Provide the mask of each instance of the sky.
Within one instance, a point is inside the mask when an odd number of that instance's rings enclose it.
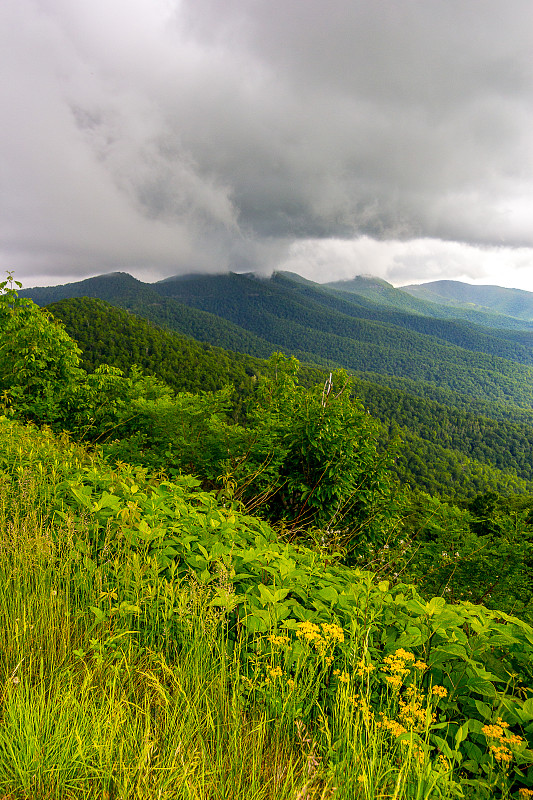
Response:
[[[125,271],[147,282],[189,272],[292,270],[318,283],[373,274],[397,285],[444,279],[533,289],[533,2],[527,0],[167,0],[2,0],[0,7],[0,276],[10,270],[25,287],[63,283],[113,271]]]

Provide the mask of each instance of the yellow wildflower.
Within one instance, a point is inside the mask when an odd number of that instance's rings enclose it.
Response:
[[[496,740],[497,744],[493,743],[489,747],[497,761],[507,763],[512,760],[512,754],[509,748],[514,745],[520,745],[523,741],[522,737],[514,734],[506,733],[510,723],[505,722],[499,716],[495,724],[482,726],[482,731],[488,739]]]
[[[402,684],[402,678],[409,674],[410,668],[406,666],[407,662],[415,662],[415,656],[401,647],[395,653],[385,657],[383,661],[382,671],[389,672],[391,676],[387,677],[387,681],[396,688]]]
[[[512,760],[512,754],[510,750],[500,744],[501,745],[491,745],[490,748],[493,754],[495,759],[499,762],[503,762],[507,764]]]
[[[399,648],[394,654],[397,659],[400,659],[404,661],[415,661],[415,656],[411,653],[407,651],[406,652],[403,648]]]
[[[344,642],[344,634],[343,629],[339,626],[333,623],[321,623],[322,631],[324,636],[326,640],[338,641],[339,642]]]
[[[446,771],[450,769],[450,765],[447,758],[441,753],[440,753],[437,760],[437,765],[446,770]]]
[[[436,685],[432,687],[432,694],[435,696],[442,698],[446,698],[448,695],[448,691],[445,687],[438,685]]]
[[[276,667],[270,668],[269,667],[269,672],[272,678],[277,678],[282,676],[283,672],[281,668],[282,667],[277,666]]]
[[[364,661],[360,661],[357,666],[356,673],[360,678],[364,678],[367,674],[368,675],[375,670],[374,665],[370,663],[365,665]]]
[[[357,694],[355,695],[351,695],[348,699],[353,705],[355,709],[359,710],[363,719],[367,723],[373,719],[374,713],[367,701],[365,697],[362,697]]]
[[[272,635],[267,638],[274,646],[283,646],[289,643],[289,639],[287,636],[281,635]]]
[[[504,725],[495,724],[493,725],[486,725],[482,727],[482,731],[487,738],[492,738],[502,740],[504,739]],[[497,721],[500,722],[500,720]]]
[[[320,638],[320,629],[318,625],[309,621],[304,621],[299,624],[299,629],[296,634],[297,638],[304,639],[308,642],[313,642],[315,639]]]
[[[418,660],[414,662],[413,666],[417,669],[421,671],[427,670],[428,669],[428,665],[424,662],[420,660]]]
[[[520,800],[527,800],[527,798],[533,798],[533,789],[521,788],[518,791],[518,793]]]
[[[423,705],[423,697],[415,687],[410,687],[410,691],[408,691],[408,703],[399,698],[399,716],[402,723],[410,730],[423,730],[426,724],[427,712]]]
[[[391,733],[396,737],[398,737],[407,731],[405,727],[395,720],[389,719],[384,715],[378,723],[378,726],[383,728]]]
[[[338,677],[339,682],[343,683],[347,683],[350,681],[350,677],[349,673],[345,672],[346,671],[341,672],[338,670],[334,670],[333,674],[337,677]]]
[[[397,675],[392,675],[394,676],[386,676],[386,679],[389,684],[395,688],[397,688],[401,686],[402,685],[402,681],[401,677]]]

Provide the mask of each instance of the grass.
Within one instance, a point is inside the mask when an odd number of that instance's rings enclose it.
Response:
[[[184,605],[180,633],[174,638],[158,636],[138,623],[135,628],[117,616],[95,627],[90,609],[97,607],[103,593],[102,570],[80,570],[80,555],[75,546],[76,523],[52,530],[44,526],[37,512],[3,519],[0,555],[0,628],[3,640],[0,655],[0,798],[52,800],[146,798],[201,800],[288,800],[337,797],[406,797],[410,760],[403,757],[403,772],[389,763],[391,755],[386,735],[347,708],[346,693],[339,700],[336,719],[312,731],[287,715],[276,720],[265,702],[250,703],[242,687],[240,659],[225,639],[218,620],[192,586],[184,587],[176,601]],[[338,770],[324,756],[324,741],[338,747],[334,740],[339,729],[344,727],[342,765]],[[121,572],[124,581],[134,581],[135,565],[125,559]],[[343,774],[347,760],[363,779]],[[162,579],[156,592],[168,592]]]
[[[177,798],[292,798],[306,783],[307,759],[287,734],[273,727],[260,709],[247,709],[232,680],[237,667],[215,623],[198,609],[185,621],[179,641],[161,641],[159,651],[152,648],[153,631],[130,630],[113,617],[108,625],[93,630],[91,608],[97,606],[102,593],[102,572],[80,570],[79,552],[74,545],[75,525],[52,531],[44,527],[37,513],[21,518],[2,519],[2,546],[0,552],[0,623],[3,640],[0,655],[0,794],[7,798]]]
[[[269,645],[269,633],[240,644],[228,638],[223,612],[209,605],[210,593],[193,579],[183,585],[162,576],[154,563],[129,549],[125,540],[95,552],[85,520],[75,516],[53,521],[46,506],[69,461],[57,457],[49,440],[30,459],[21,451],[11,470],[0,471],[0,800],[19,800],[235,800],[434,800],[457,797],[512,797],[507,793],[484,794],[460,789],[461,779],[453,762],[425,754],[417,742],[427,740],[432,723],[433,700],[416,695],[421,711],[416,727],[420,740],[411,734],[393,685],[379,712],[371,702],[368,671],[355,676],[363,661],[344,665],[351,677],[329,686],[327,703],[315,692],[324,677],[312,632],[300,639],[302,658],[293,674],[294,687],[285,679],[289,647]],[[15,438],[3,452],[17,453]],[[394,727],[402,720],[408,730]]]

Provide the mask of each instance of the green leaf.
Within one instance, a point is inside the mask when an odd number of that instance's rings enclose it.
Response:
[[[331,604],[337,603],[338,595],[338,591],[333,587],[329,586],[323,588],[316,592],[316,596],[322,600]]]
[[[438,613],[443,609],[447,602],[441,597],[433,597],[430,601],[426,603],[425,610],[428,615],[432,616]]]
[[[529,719],[533,719],[533,698],[528,698],[524,703],[522,707],[522,711]]]
[[[104,508],[108,508],[114,511],[117,511],[123,507],[123,501],[117,496],[104,491],[99,499],[96,503],[94,508],[95,512]]]
[[[87,486],[82,486],[78,487],[71,487],[71,492],[74,496],[81,504],[87,508],[91,508],[92,506],[91,500],[92,492],[92,488]]]
[[[219,606],[225,608],[229,612],[235,608],[241,601],[242,597],[234,593],[220,589],[208,604],[210,606]]]
[[[469,730],[469,719],[463,725],[458,728],[455,735],[455,743],[457,749],[463,740],[464,741],[467,738]]]
[[[93,613],[95,617],[95,624],[98,624],[103,622],[106,618],[106,614],[99,608],[91,606],[90,609]]]
[[[492,720],[493,713],[493,709],[491,707],[479,700],[475,699],[474,701],[476,708],[483,719],[488,720]]]

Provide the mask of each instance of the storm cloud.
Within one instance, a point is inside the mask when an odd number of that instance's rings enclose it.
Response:
[[[292,268],[318,281],[370,272],[398,284],[444,277],[533,288],[533,60],[533,6],[529,0],[334,0],[253,0],[90,0],[4,0],[0,10],[3,126],[0,130],[0,269],[13,269],[24,285],[55,283],[119,269],[153,280],[181,272]]]

